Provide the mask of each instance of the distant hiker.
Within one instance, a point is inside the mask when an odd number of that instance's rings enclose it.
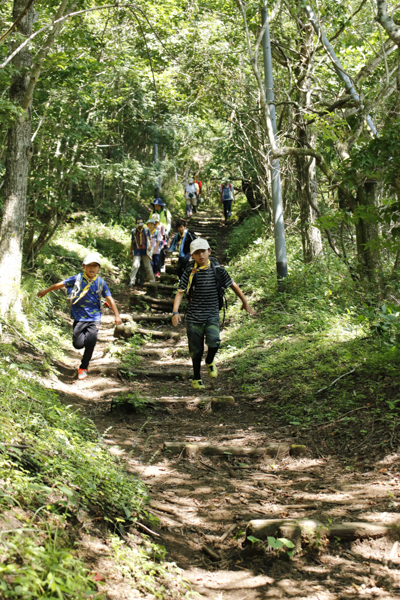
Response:
[[[83,261],[83,272],[73,276],[46,289],[39,291],[37,295],[41,298],[51,291],[66,288],[71,308],[71,316],[74,320],[73,325],[73,346],[77,349],[85,349],[78,372],[78,379],[83,381],[87,376],[89,363],[92,357],[96,343],[101,321],[101,297],[107,298],[107,304],[115,314],[115,324],[119,326],[122,322],[117,307],[106,282],[98,274],[101,264],[101,259],[99,253],[89,253]]]
[[[147,221],[147,227],[149,231],[149,236],[150,242],[147,254],[148,254],[155,277],[160,277],[160,269],[159,265],[160,261],[160,253],[162,246],[163,241],[160,229],[156,227],[155,222],[151,217]]]
[[[177,269],[177,274],[180,279],[190,260],[190,245],[193,240],[197,239],[197,235],[186,228],[186,221],[182,219],[179,219],[176,224],[177,232],[170,245],[169,250],[178,252],[179,253]]]
[[[198,188],[198,205],[204,202],[204,200],[202,196],[202,183],[200,180],[196,179],[194,181],[195,184]]]
[[[189,306],[187,312],[187,331],[190,355],[193,363],[193,373],[192,388],[198,390],[205,390],[201,377],[201,362],[204,350],[204,339],[207,342],[208,353],[205,361],[210,378],[216,378],[218,374],[215,364],[215,356],[220,345],[219,311],[223,302],[223,293],[230,286],[242,302],[242,309],[253,315],[253,311],[240,288],[235,284],[225,269],[220,265],[216,259],[210,258],[211,251],[207,240],[199,238],[190,243],[190,252],[195,262],[189,264],[181,278],[173,306],[172,325],[177,326],[181,321],[179,307],[185,292],[189,298]]]
[[[165,266],[164,268],[165,259],[165,255],[164,248],[168,241],[171,229],[172,223],[172,217],[170,212],[167,208],[165,203],[160,198],[156,198],[152,204],[151,202],[154,212],[158,213],[160,219],[160,223],[164,226],[165,231],[164,236],[164,244],[161,250],[160,255],[160,271],[165,273]]]
[[[165,261],[165,249],[167,245],[167,239],[165,227],[160,221],[160,217],[159,213],[154,212],[151,216],[155,223],[156,228],[160,231],[161,235],[160,250],[160,254],[158,274],[157,276],[159,277],[163,266]]]
[[[136,277],[141,263],[143,263],[145,268],[147,277],[151,282],[155,282],[155,280],[150,259],[147,253],[151,243],[150,233],[148,229],[144,227],[144,220],[139,216],[136,220],[136,227],[131,230],[131,247],[130,256],[133,260],[132,268],[130,278],[130,287],[133,288],[136,282]]]
[[[198,187],[199,192],[199,196],[203,195],[202,194],[202,182],[200,180],[196,179],[194,181],[195,185],[199,186]]]
[[[197,193],[196,186],[193,179],[191,177],[185,187],[186,212],[186,216],[188,217],[192,216],[192,214],[197,212]]]
[[[225,225],[228,221],[228,219],[231,215],[232,203],[234,199],[234,190],[233,186],[230,182],[229,179],[225,179],[221,186],[219,190],[221,203],[223,203],[224,211]]]

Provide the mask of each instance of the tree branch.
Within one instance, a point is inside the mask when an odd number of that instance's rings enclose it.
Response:
[[[27,5],[26,6],[15,21],[10,27],[0,38],[0,43],[1,43],[9,36],[22,20],[27,13],[32,4],[33,4],[34,0],[29,0]]]
[[[62,23],[54,24],[52,30],[48,36],[31,70],[29,82],[28,86],[21,104],[22,108],[26,110],[31,104],[33,93],[41,72],[44,61],[53,44],[55,38]],[[60,20],[63,16],[69,0],[62,0],[55,16],[54,23]]]
[[[397,45],[400,44],[400,27],[396,25],[392,17],[388,13],[386,0],[377,0],[377,15],[375,19],[382,27],[386,32],[392,41],[396,43]]]

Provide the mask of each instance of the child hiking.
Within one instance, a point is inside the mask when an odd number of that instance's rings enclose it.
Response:
[[[151,237],[148,228],[144,228],[144,222],[141,217],[137,217],[136,222],[136,227],[131,230],[131,247],[130,256],[133,260],[129,287],[133,288],[135,287],[137,274],[142,262],[145,268],[147,277],[151,282],[155,282],[154,274],[151,265],[151,260],[148,255],[151,244]]]
[[[195,263],[187,267],[181,278],[174,302],[172,321],[173,326],[177,326],[181,321],[179,307],[186,290],[189,297],[189,305],[187,313],[187,331],[189,350],[193,365],[193,374],[192,387],[196,390],[204,390],[205,386],[201,378],[201,363],[204,351],[204,339],[209,349],[205,361],[210,378],[216,378],[218,374],[215,364],[215,356],[220,345],[219,311],[221,307],[222,295],[224,290],[230,287],[242,302],[242,306],[249,314],[254,315],[253,311],[240,288],[233,281],[225,269],[214,259],[210,259],[211,250],[207,240],[199,238],[190,243],[190,252]]]
[[[83,261],[83,273],[78,274],[38,292],[38,297],[44,297],[47,293],[63,288],[67,288],[68,297],[71,304],[71,316],[74,320],[73,325],[73,346],[77,349],[85,349],[78,372],[78,379],[83,381],[87,376],[88,368],[96,343],[101,321],[101,297],[107,298],[107,303],[114,313],[116,326],[122,324],[117,307],[106,282],[97,274],[101,266],[101,259],[98,253],[89,253]]]

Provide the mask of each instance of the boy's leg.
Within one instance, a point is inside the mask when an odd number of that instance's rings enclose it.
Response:
[[[84,354],[79,368],[87,370],[90,360],[92,357],[95,345],[96,345],[100,322],[96,321],[89,322],[79,321],[75,321],[73,331],[73,346],[78,349],[85,348]]]
[[[159,268],[160,259],[160,255],[158,254],[154,254],[153,257],[152,266],[154,274],[159,273],[160,267]]]
[[[151,266],[151,262],[149,257],[147,254],[141,256],[146,272],[147,277],[150,281],[154,283],[155,279],[153,271]]]
[[[135,285],[137,273],[140,266],[141,261],[141,257],[135,255],[133,258],[132,268],[130,278],[130,285],[133,286]]]
[[[188,323],[187,328],[187,332],[189,348],[190,355],[192,360],[194,376],[193,377],[194,380],[201,380],[201,362],[204,350],[204,324],[198,323]]]
[[[205,331],[206,343],[208,347],[208,351],[205,362],[206,362],[206,365],[211,365],[214,361],[215,356],[220,346],[220,332],[219,319],[210,319],[205,325]],[[216,370],[214,376],[216,376],[217,372]]]
[[[228,205],[228,201],[223,201],[224,213],[224,217],[226,222],[228,220],[228,216],[229,210]]]
[[[143,262],[141,261],[137,276],[138,282],[140,286],[144,286],[144,285],[146,278],[146,271]]]

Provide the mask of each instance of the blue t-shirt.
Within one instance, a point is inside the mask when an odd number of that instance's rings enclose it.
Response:
[[[100,299],[98,294],[99,282],[100,278],[98,276],[96,280],[91,286],[85,295],[71,307],[71,318],[77,321],[101,321],[101,310]],[[78,275],[75,275],[63,281],[69,293],[73,288]],[[105,297],[111,296],[111,293],[105,281],[103,280],[102,296]],[[87,283],[82,277],[80,288],[80,294],[87,284]]]

